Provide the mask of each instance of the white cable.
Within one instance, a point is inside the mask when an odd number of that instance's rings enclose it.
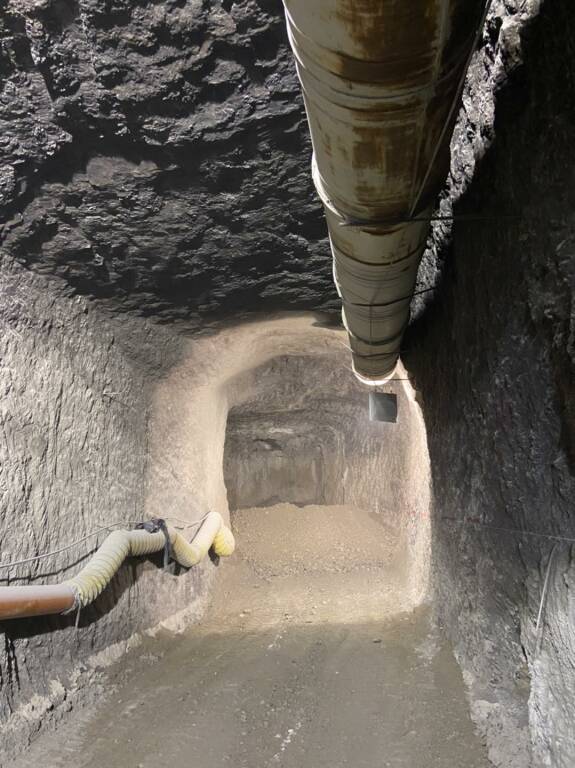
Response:
[[[535,631],[535,642],[534,657],[536,658],[539,652],[542,638],[542,629],[543,625],[542,620],[544,608],[545,605],[552,562],[558,544],[554,544],[552,548],[549,556],[545,578],[540,602]]]
[[[109,531],[118,526],[137,525],[143,521],[118,521],[100,527],[81,538],[76,540],[65,546],[58,549],[25,559],[4,563],[0,563],[0,569],[5,569],[35,562],[57,555],[69,550],[104,531]],[[199,520],[193,523],[188,523],[181,528],[187,529],[201,525],[207,516],[207,514]],[[168,520],[176,520],[180,522],[187,522],[182,519],[171,516],[164,518]]]

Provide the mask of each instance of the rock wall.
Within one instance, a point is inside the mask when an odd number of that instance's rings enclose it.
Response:
[[[84,537],[102,525],[144,519],[148,462],[148,426],[150,403],[158,380],[179,358],[181,342],[140,319],[108,319],[82,297],[71,298],[60,282],[31,274],[5,257],[0,268],[0,561],[4,563],[42,554]],[[70,708],[95,699],[103,688],[98,670],[128,646],[136,634],[185,607],[190,617],[197,615],[204,602],[211,564],[177,575],[163,571],[159,560],[126,564],[97,602],[76,616],[7,621],[0,627],[0,764],[21,747],[42,727],[52,727]],[[54,583],[74,574],[105,535],[105,531],[69,550],[46,559],[0,571],[0,584]],[[192,510],[175,510],[164,504],[161,513],[194,519]]]
[[[455,203],[452,247],[445,256],[442,280],[434,301],[411,330],[407,364],[416,377],[427,425],[435,499],[433,550],[440,617],[454,641],[468,683],[475,716],[487,738],[494,765],[516,768],[548,766],[567,768],[575,763],[575,735],[572,714],[575,705],[573,589],[575,575],[572,545],[575,538],[574,493],[574,331],[573,292],[575,288],[575,47],[575,7],[570,0],[549,0],[541,5],[508,2],[495,4],[484,43],[468,77],[464,108],[454,140],[450,191]],[[535,628],[548,567],[548,592],[538,634]],[[465,216],[484,217],[481,221],[464,221]]]
[[[182,318],[195,325],[245,312],[285,309],[334,309],[337,305],[324,215],[312,185],[310,171],[311,150],[303,104],[286,35],[281,0],[206,0],[147,2],[116,0],[8,0],[0,19],[3,42],[0,59],[0,151],[3,161],[0,176],[0,218],[4,247],[14,257],[34,269],[61,276],[79,292],[107,299],[112,305],[168,320]]]

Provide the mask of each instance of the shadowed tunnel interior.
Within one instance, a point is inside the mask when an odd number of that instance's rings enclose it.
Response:
[[[454,135],[441,145],[445,183],[428,212],[433,219],[423,254],[393,286],[410,284],[396,314],[382,298],[376,337],[364,338],[373,328],[371,268],[343,275],[357,251],[339,257],[335,287],[326,211],[335,248],[347,246],[351,175],[312,170],[309,126],[282,5],[274,0],[182,2],[8,0],[0,11],[0,587],[55,585],[76,575],[112,531],[161,517],[191,541],[208,512],[218,513],[234,531],[238,548],[230,559],[211,554],[189,570],[159,553],[126,559],[102,593],[81,611],[0,622],[0,765],[16,768],[196,766],[295,767],[571,768],[575,762],[574,476],[575,8],[571,0],[492,0],[451,119]],[[351,353],[370,354],[380,341],[402,355],[391,381],[370,389],[353,375]],[[369,421],[368,392],[397,394],[397,423]],[[405,162],[407,141],[379,165],[382,175]],[[426,166],[403,189],[411,200]],[[425,158],[435,150],[409,134]],[[341,150],[326,139],[324,161]],[[345,19],[352,4],[334,0]],[[370,230],[403,228],[386,220]],[[352,307],[342,324],[341,300]]]

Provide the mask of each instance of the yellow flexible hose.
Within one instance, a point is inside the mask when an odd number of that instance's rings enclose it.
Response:
[[[138,529],[133,531],[121,530],[112,532],[106,539],[85,567],[74,577],[63,582],[63,586],[71,588],[75,595],[75,607],[85,607],[96,599],[109,583],[127,557],[145,555],[160,551],[164,548],[166,541],[162,531],[152,533]],[[235,548],[235,540],[232,532],[224,523],[220,513],[211,512],[206,517],[193,540],[189,542],[171,526],[167,527],[174,559],[184,567],[189,568],[200,562],[207,554],[211,546],[217,556],[230,556]]]

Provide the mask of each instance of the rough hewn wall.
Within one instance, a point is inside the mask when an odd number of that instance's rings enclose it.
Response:
[[[573,536],[573,286],[574,7],[571,0],[547,0],[527,32],[524,21],[537,13],[538,0],[495,0],[479,54],[473,62],[454,142],[452,172],[441,207],[446,214],[459,197],[455,212],[487,215],[483,223],[456,222],[451,253],[442,247],[449,227],[441,223],[421,273],[421,285],[430,285],[442,274],[441,289],[416,301],[418,321],[408,342],[409,366],[416,373],[427,420],[436,495],[435,548],[442,619],[453,637],[471,688],[476,715],[488,735],[494,760],[501,765],[526,768],[532,729],[535,767],[573,765],[573,571],[568,543],[560,542],[555,551],[541,652],[535,659],[533,623],[553,540],[494,530],[516,528]],[[255,309],[333,307],[333,296],[325,225],[309,179],[309,141],[295,75],[286,44],[280,0],[207,0],[146,2],[134,0],[10,0],[2,12],[0,134],[3,241],[8,253],[35,270],[59,274],[76,290],[108,299],[109,304],[166,319],[184,318],[197,324]],[[45,338],[54,308],[37,303],[33,321],[39,338]],[[63,386],[58,340],[45,376],[54,376],[55,392]],[[50,478],[64,471],[61,464],[43,476],[37,495],[50,494]],[[86,393],[63,387],[80,413]],[[9,661],[4,678],[17,691],[15,661]],[[18,651],[19,677],[35,655]],[[506,85],[507,74],[520,62],[522,49],[526,60]],[[37,358],[18,352],[20,366]],[[13,503],[26,504],[23,491]],[[106,356],[94,350],[94,363]]]
[[[0,560],[5,563],[54,550],[89,533],[101,525],[144,518],[148,445],[149,404],[158,379],[178,358],[180,343],[141,319],[115,321],[104,317],[82,297],[70,298],[59,282],[29,273],[5,258],[0,271]],[[71,706],[97,698],[100,689],[96,667],[114,656],[109,647],[123,648],[129,637],[182,609],[197,610],[206,594],[206,566],[178,576],[162,571],[155,562],[133,562],[122,569],[101,598],[81,613],[77,630],[74,616],[3,622],[0,628],[0,765],[13,749],[20,749],[39,727],[54,724]],[[98,542],[103,540],[105,532],[71,550],[41,561],[0,572],[0,584],[54,583],[75,573]],[[162,514],[193,515],[193,510],[174,510],[164,504]],[[96,655],[108,649],[99,661]]]
[[[574,570],[572,543],[545,536],[575,537],[575,450],[575,365],[573,293],[575,286],[575,7],[571,0],[546,0],[530,25],[523,28],[519,2],[496,6],[499,35],[513,41],[516,57],[522,48],[524,61],[496,96],[495,124],[489,125],[489,111],[478,109],[505,74],[496,37],[485,46],[475,63],[468,81],[465,110],[455,138],[451,187],[462,195],[454,214],[486,216],[484,222],[455,221],[454,240],[435,302],[414,328],[408,365],[416,374],[427,425],[435,495],[434,547],[441,618],[454,640],[468,682],[475,714],[487,735],[495,765],[523,768],[530,764],[566,768],[575,764],[575,657]],[[548,560],[555,547],[539,653],[534,629]],[[471,184],[467,171],[476,165]]]
[[[335,306],[327,232],[321,207],[312,188],[310,169],[311,152],[304,109],[287,40],[281,0],[248,0],[238,3],[227,0],[141,0],[9,0],[0,18],[4,38],[0,56],[0,149],[4,162],[0,174],[0,216],[4,245],[11,255],[33,268],[60,275],[81,292],[109,298],[114,305],[167,319],[182,317],[195,322],[250,311],[281,309],[317,309]]]

